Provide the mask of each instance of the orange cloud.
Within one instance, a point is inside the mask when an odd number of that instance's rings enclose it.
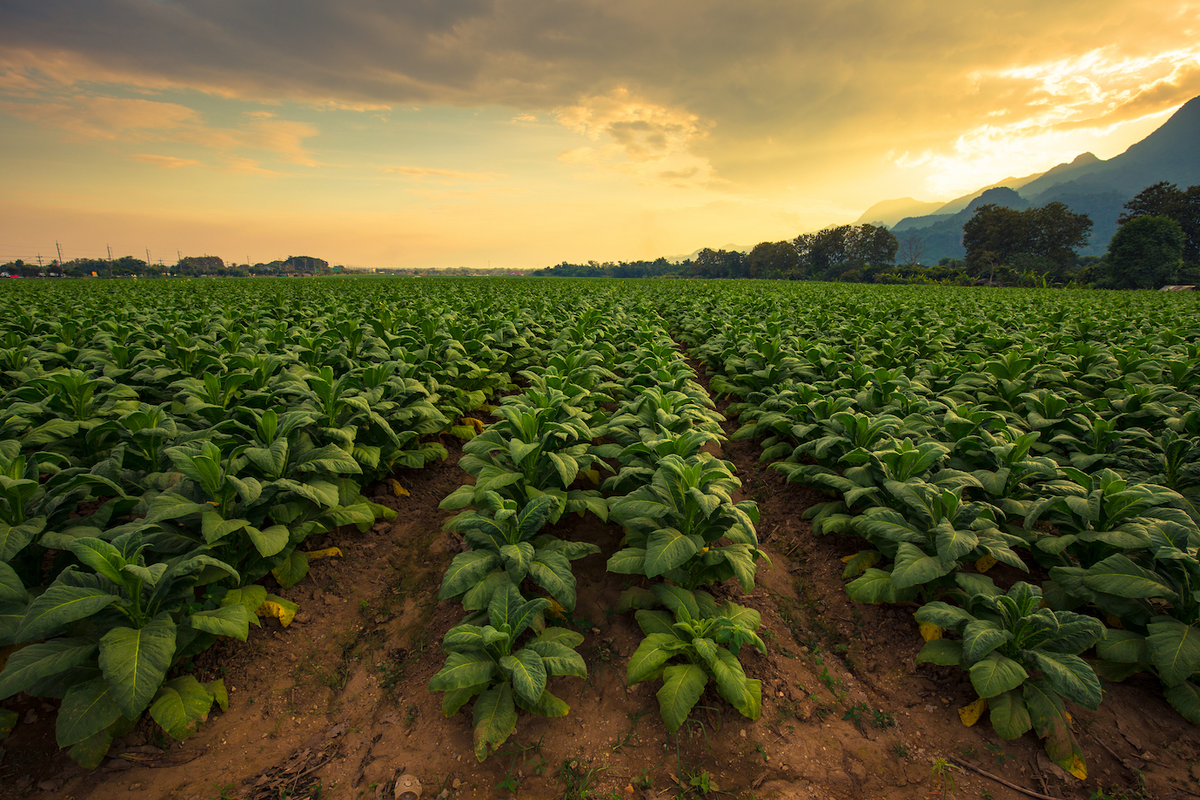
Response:
[[[498,173],[478,172],[468,172],[444,169],[412,166],[393,166],[380,169],[380,173],[395,174],[418,179],[427,178],[444,178],[454,180],[489,180],[498,177]]]
[[[197,166],[201,163],[194,159],[182,158],[152,154],[136,154],[130,157],[141,162],[169,169],[175,169],[188,166]]]

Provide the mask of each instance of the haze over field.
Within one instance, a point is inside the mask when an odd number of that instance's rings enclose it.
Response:
[[[753,244],[856,219],[872,204],[892,197],[943,202],[1010,176],[1037,173],[1088,151],[1107,160],[1150,133],[1200,90],[1200,2],[913,2],[632,2],[628,0],[258,0],[0,0],[0,261],[36,255],[74,257],[150,253],[154,260],[203,252],[252,263],[304,252],[353,266],[539,267],[560,261],[648,259],[728,242]]]

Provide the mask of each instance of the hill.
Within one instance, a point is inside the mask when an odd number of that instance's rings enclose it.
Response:
[[[1087,213],[1094,225],[1088,244],[1081,251],[1082,256],[1103,254],[1117,226],[1117,219],[1125,203],[1147,186],[1165,180],[1182,187],[1200,184],[1200,106],[1200,96],[1186,103],[1159,128],[1123,153],[1106,161],[1088,152],[1042,173],[1021,178],[1010,178],[944,204],[935,213],[901,219],[891,229],[901,239],[914,232],[922,238],[925,263],[932,263],[944,257],[961,258],[964,254],[961,242],[962,225],[979,205],[988,202],[1019,209],[1060,201],[1076,213]],[[864,218],[874,209],[904,201],[885,201],[870,208]]]

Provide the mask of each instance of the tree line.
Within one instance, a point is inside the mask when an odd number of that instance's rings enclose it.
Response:
[[[535,276],[618,278],[674,277],[687,278],[741,278],[886,283],[974,284],[1016,286],[1094,286],[1100,288],[1154,288],[1177,283],[1200,284],[1200,185],[1183,189],[1164,181],[1149,186],[1125,204],[1105,257],[1079,256],[1077,251],[1086,244],[1094,223],[1086,214],[1074,212],[1060,201],[1021,211],[993,204],[980,205],[963,226],[964,260],[943,258],[935,265],[923,265],[920,232],[911,231],[900,240],[885,227],[868,224],[835,226],[780,242],[762,242],[747,252],[703,249],[690,259],[574,264],[566,262],[531,273]]]
[[[131,256],[109,259],[78,258],[60,263],[56,258],[45,265],[26,262],[19,259],[0,265],[0,271],[25,278],[48,277],[67,277],[71,278],[92,277],[104,278],[117,277],[145,277],[152,278],[168,276],[189,277],[223,277],[278,276],[294,274],[331,274],[343,268],[329,266],[327,261],[309,256],[290,256],[284,260],[253,264],[227,264],[218,256],[182,256],[174,265],[156,264]]]

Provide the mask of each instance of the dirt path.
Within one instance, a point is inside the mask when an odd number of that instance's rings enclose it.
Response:
[[[3,744],[0,796],[115,800],[136,797],[205,800],[209,798],[376,798],[397,778],[419,781],[423,798],[665,798],[670,797],[809,798],[1030,797],[953,764],[953,759],[975,765],[1037,795],[1064,798],[1200,798],[1200,733],[1179,718],[1149,683],[1110,684],[1099,712],[1076,709],[1076,731],[1086,752],[1091,777],[1082,784],[1049,763],[1032,735],[1004,743],[985,722],[964,728],[954,710],[975,698],[963,671],[913,663],[921,642],[909,608],[852,605],[844,593],[840,557],[858,549],[847,539],[813,536],[801,513],[819,498],[761,467],[755,443],[731,442],[720,453],[735,463],[744,486],[736,499],[755,498],[761,509],[760,535],[774,566],[761,568],[754,593],[726,590],[730,597],[761,610],[769,656],[742,652],[747,673],[763,680],[763,712],[757,723],[746,720],[709,691],[677,739],[666,736],[651,685],[624,686],[624,663],[641,637],[631,617],[609,613],[627,578],[605,572],[605,560],[617,547],[621,531],[589,516],[564,518],[554,533],[599,544],[604,553],[575,562],[580,601],[569,623],[582,630],[589,678],[556,678],[555,692],[572,706],[566,719],[522,716],[510,744],[482,765],[473,759],[469,711],[445,720],[427,681],[442,665],[441,637],[462,615],[457,602],[436,602],[442,572],[459,545],[441,526],[451,513],[438,510],[437,503],[463,481],[454,454],[447,463],[399,477],[410,497],[394,497],[382,486],[378,500],[399,510],[397,522],[328,536],[312,547],[340,546],[345,557],[315,562],[309,579],[282,594],[302,605],[295,623],[285,630],[272,620],[253,630],[248,644],[227,643],[205,654],[194,667],[202,679],[223,677],[230,692],[230,709],[218,712],[186,743],[169,745],[144,722],[121,741],[99,772],[85,773],[53,747],[53,706],[30,700],[19,706],[23,721]]]

